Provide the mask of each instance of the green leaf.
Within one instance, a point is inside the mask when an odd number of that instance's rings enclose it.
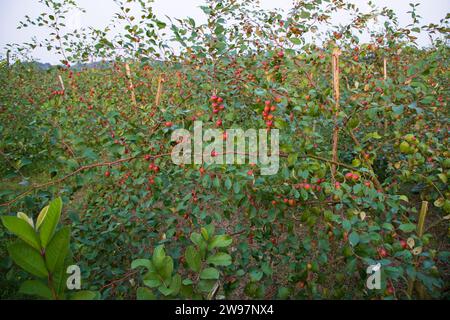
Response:
[[[40,251],[41,248],[38,236],[34,229],[30,225],[29,223],[17,217],[11,216],[2,216],[1,219],[3,224],[9,231],[17,236],[31,246],[37,250]]]
[[[40,226],[45,218],[49,208],[49,206],[47,206],[43,208],[38,216],[36,223],[36,230],[39,230]]]
[[[212,256],[208,257],[207,262],[207,263],[212,264],[216,266],[227,266],[231,264],[231,257],[229,254],[220,252]]]
[[[156,297],[152,291],[148,288],[143,287],[139,287],[137,290],[137,300],[156,300]]]
[[[261,280],[263,276],[264,275],[262,271],[257,270],[253,270],[249,273],[251,281],[253,282],[257,282]]]
[[[344,220],[342,223],[343,229],[347,231],[349,231],[351,228],[351,224],[349,220]]]
[[[217,189],[221,188],[220,187],[220,181],[218,177],[216,177],[213,181],[213,186]]]
[[[148,269],[150,269],[152,268],[151,263],[151,261],[147,259],[135,259],[137,260],[133,260],[131,266],[132,269],[135,269],[139,267],[144,267]]]
[[[164,29],[166,27],[166,23],[163,22],[159,20],[157,20],[155,21],[159,29]]]
[[[395,115],[399,115],[403,114],[404,110],[404,106],[402,105],[398,106],[394,106],[393,105],[392,110]]]
[[[276,128],[281,130],[287,128],[288,126],[287,122],[281,118],[276,118],[275,122],[275,126]]]
[[[170,283],[171,296],[172,295],[176,295],[180,292],[181,286],[181,276],[178,274],[177,274],[172,277],[171,285]]]
[[[190,238],[192,242],[198,246],[199,246],[203,243],[203,239],[201,235],[198,233],[194,232],[192,233]]]
[[[51,202],[49,206],[48,211],[40,226],[39,235],[40,233],[41,244],[43,248],[46,248],[52,237],[55,231],[57,225],[61,216],[62,202],[61,198],[57,198]]]
[[[168,296],[172,294],[172,289],[168,287],[164,286],[166,285],[161,285],[158,289],[164,296]]]
[[[209,240],[209,236],[208,232],[206,228],[201,228],[201,234],[204,240],[208,241]]]
[[[70,227],[64,227],[56,233],[48,245],[45,251],[45,257],[47,266],[49,271],[52,272],[64,266],[64,261],[66,257],[69,250],[70,234]]]
[[[144,276],[144,280],[143,283],[147,286],[151,288],[155,288],[160,286],[161,284],[161,278],[158,273],[154,272],[155,271],[150,271]]]
[[[231,180],[227,177],[226,181],[225,182],[225,186],[227,190],[230,190],[232,188],[232,184]]]
[[[160,269],[162,268],[164,263],[164,259],[166,256],[163,245],[159,245],[161,246],[156,247],[153,254],[152,259],[153,264],[155,268]]]
[[[34,226],[33,219],[29,217],[24,213],[22,212],[18,212],[17,215],[18,218],[25,221],[26,222],[34,229]]]
[[[63,297],[64,293],[67,288],[67,280],[69,276],[69,275],[66,268],[61,268],[56,270],[53,274],[53,285],[58,296],[59,297]],[[65,266],[72,265],[73,261],[71,257],[70,251],[69,250],[69,254],[66,258],[66,260],[64,264]]]
[[[239,194],[241,189],[241,187],[239,183],[239,182],[236,181],[233,186],[233,190],[235,194]]]
[[[216,235],[218,236],[214,236],[211,241],[208,245],[208,249],[211,250],[215,248],[221,248],[228,247],[232,242],[232,238],[228,235]]]
[[[174,267],[173,259],[169,256],[165,256],[163,261],[163,265],[159,272],[161,276],[166,282],[171,278]]]
[[[399,229],[404,232],[407,233],[409,233],[415,230],[416,230],[416,225],[411,223],[406,223],[408,224],[403,224],[399,226]]]
[[[42,256],[34,249],[25,243],[26,242],[19,241],[8,246],[8,251],[12,259],[15,263],[26,271],[40,278],[44,278],[48,277],[48,272],[46,268],[45,262]]]
[[[355,246],[359,243],[360,239],[360,238],[358,234],[359,233],[353,232],[349,235],[349,241],[352,246]]]
[[[201,267],[201,258],[199,253],[193,246],[189,246],[186,250],[185,255],[186,262],[187,262],[191,270],[195,272],[199,272]]]
[[[207,280],[218,280],[220,275],[218,270],[214,268],[205,268],[200,274],[200,279]]]
[[[36,280],[26,280],[26,281],[22,283],[20,287],[19,292],[20,293],[32,296],[36,296],[42,298],[50,300],[53,299],[52,293],[50,288],[47,285],[40,281]]]
[[[295,164],[298,158],[298,153],[290,153],[288,157],[288,162],[289,166],[291,166]]]
[[[297,38],[289,38],[290,41],[295,45],[299,45],[301,44],[301,40]]]
[[[441,181],[445,184],[447,184],[448,180],[446,175],[441,173],[437,175]]]
[[[70,296],[70,300],[93,300],[97,299],[98,295],[98,293],[93,291],[79,291],[77,292],[76,292]]]

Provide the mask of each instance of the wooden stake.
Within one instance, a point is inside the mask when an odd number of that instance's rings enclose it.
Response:
[[[162,90],[164,79],[164,75],[162,74],[160,74],[158,81],[158,86],[157,93],[155,101],[155,106],[159,106],[160,102],[161,102]]]
[[[6,57],[7,67],[11,66],[10,65],[10,50],[7,50]]]
[[[61,75],[58,75],[58,80],[59,82],[64,95],[63,94],[64,98],[66,96],[66,92],[64,83]]]
[[[341,56],[341,51],[338,47],[333,50],[332,58],[333,80],[334,95],[335,103],[334,129],[333,134],[332,159],[334,163],[338,162],[338,148],[339,132],[338,119],[339,109],[340,91],[339,82],[340,78],[339,59],[340,54]],[[331,172],[333,185],[336,181],[335,179],[336,173],[336,164],[333,164]]]
[[[125,66],[126,71],[126,75],[128,79],[128,84],[131,91],[131,97],[134,108],[137,104],[135,94],[133,83],[132,81],[130,68],[128,63],[126,63]]]
[[[383,61],[383,66],[384,76],[384,80],[387,80],[387,58],[385,57]]]

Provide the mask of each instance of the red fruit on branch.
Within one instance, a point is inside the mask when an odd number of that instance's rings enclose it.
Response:
[[[388,254],[386,250],[387,249],[382,248],[378,248],[378,253],[381,258],[384,258],[388,256]]]
[[[403,249],[407,249],[408,247],[407,241],[406,241],[402,239],[401,241],[400,239],[400,244]]]

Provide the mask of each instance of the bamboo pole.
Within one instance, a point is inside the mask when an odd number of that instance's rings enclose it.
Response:
[[[128,84],[131,92],[131,97],[134,108],[137,104],[135,94],[134,88],[131,76],[131,72],[130,67],[128,63],[125,64],[126,75],[128,80]]]
[[[418,236],[421,237],[423,236],[424,231],[425,219],[427,214],[428,208],[428,202],[423,200],[422,205],[420,212],[418,228]]]
[[[423,235],[424,231],[425,221],[428,209],[428,201],[422,201],[422,205],[420,210],[419,219],[417,230],[417,234],[420,239]],[[418,283],[415,283],[415,279],[411,278],[410,278],[408,282],[408,287],[407,292],[409,297],[411,298],[413,293],[414,287],[416,287],[420,299],[424,299],[425,297],[425,290],[422,284]],[[417,261],[417,257],[415,260]]]
[[[333,80],[333,84],[335,105],[334,109],[335,113],[334,118],[333,142],[332,151],[332,160],[337,163],[338,160],[338,150],[339,130],[338,121],[340,93],[339,80],[340,80],[339,57],[341,55],[341,51],[338,47],[333,50],[332,58]],[[333,163],[331,172],[333,185],[336,181],[336,167]]]

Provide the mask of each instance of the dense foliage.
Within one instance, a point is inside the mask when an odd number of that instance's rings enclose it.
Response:
[[[123,26],[123,34],[113,34],[110,28],[67,31],[64,26],[67,13],[78,8],[73,1],[44,0],[47,11],[35,19],[27,17],[20,27],[34,25],[50,29],[48,39],[8,48],[18,57],[41,45],[61,56],[63,65],[44,71],[27,62],[4,63],[0,72],[0,213],[6,218],[22,211],[32,218],[57,197],[63,198],[62,225],[71,227],[71,258],[82,270],[82,289],[96,291],[102,299],[155,298],[266,298],[273,299],[444,298],[448,296],[448,220],[450,212],[448,129],[449,65],[448,20],[420,28],[415,5],[411,5],[412,25],[400,28],[393,10],[373,8],[369,13],[360,12],[354,5],[332,0],[297,1],[288,13],[260,9],[254,0],[211,0],[202,8],[208,19],[203,25],[190,18],[162,22],[152,11],[150,1],[117,1],[120,11],[114,18],[115,29]],[[201,120],[205,128],[280,129],[280,170],[275,176],[260,175],[258,164],[230,165],[174,165],[171,159],[171,133],[179,127],[192,131],[194,121]],[[15,265],[6,248],[14,238],[7,226],[0,229],[1,298],[18,297],[19,286],[31,277]],[[380,262],[383,282],[380,290],[366,289],[367,267]],[[428,32],[433,40],[432,46],[423,50],[415,44],[415,32]],[[333,16],[344,12],[353,17],[348,25],[331,26]],[[92,69],[80,64],[89,60],[104,61]],[[371,41],[359,42],[363,35]]]

